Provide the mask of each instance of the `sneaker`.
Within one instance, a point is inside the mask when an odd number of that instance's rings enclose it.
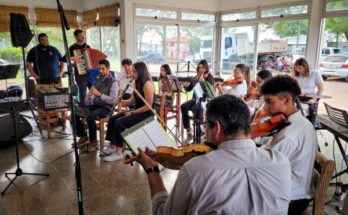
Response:
[[[115,152],[115,149],[111,148],[112,147],[108,147],[102,150],[101,151],[103,155],[108,156]]]
[[[119,155],[114,152],[114,153],[111,154],[111,155],[104,158],[104,161],[109,162],[111,162],[121,160],[123,159],[123,155]]]

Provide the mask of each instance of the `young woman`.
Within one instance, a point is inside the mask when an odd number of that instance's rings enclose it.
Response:
[[[220,95],[225,94],[234,95],[238,97],[244,97],[247,93],[248,88],[250,81],[249,71],[249,67],[244,64],[237,64],[234,69],[233,72],[233,78],[239,82],[241,82],[242,83],[232,84],[234,85],[229,85],[228,81],[216,83],[215,86],[217,88]]]
[[[193,139],[193,134],[191,129],[190,126],[189,111],[191,110],[194,114],[196,120],[199,116],[200,118],[200,113],[194,110],[198,110],[197,105],[195,96],[192,99],[187,101],[181,105],[181,109],[183,125],[187,133],[187,138],[185,142],[188,143]],[[197,69],[197,74],[195,78],[188,83],[183,84],[184,89],[188,92],[192,90],[196,84],[200,81],[206,81],[210,83],[212,86],[214,83],[214,79],[212,75],[210,74],[209,70],[209,66],[206,60],[202,59],[198,64]]]
[[[172,75],[170,67],[168,64],[163,64],[161,67],[159,79],[158,84],[159,82],[159,95],[166,95],[166,106],[171,106],[173,105],[174,93],[170,85],[170,83],[168,79],[168,75]]]
[[[109,119],[107,131],[105,139],[110,141],[110,149],[104,150],[105,154],[111,154],[103,159],[106,161],[115,161],[119,160],[123,158],[123,139],[120,133],[125,130],[153,115],[152,111],[150,109],[137,94],[134,92],[129,100],[121,100],[122,106],[128,106],[135,103],[135,108],[132,110],[125,113],[120,113],[114,116]],[[147,102],[151,106],[153,105],[153,101],[154,97],[155,89],[146,65],[144,62],[138,62],[133,65],[132,77],[135,81],[135,88],[142,96]]]
[[[306,59],[302,58],[300,58],[295,61],[293,75],[294,77],[297,81],[301,89],[301,93],[303,97],[307,94],[315,94],[319,96],[323,94],[324,88],[324,83],[322,78],[318,71],[310,70],[309,65]],[[318,107],[318,99],[314,98],[313,98],[303,102],[309,105],[309,114],[307,117],[313,124],[315,123],[316,115]]]

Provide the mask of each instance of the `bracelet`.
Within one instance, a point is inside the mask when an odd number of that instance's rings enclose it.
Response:
[[[146,173],[148,174],[152,172],[156,173],[160,173],[159,167],[157,166],[153,166],[153,167],[146,169],[145,170]]]

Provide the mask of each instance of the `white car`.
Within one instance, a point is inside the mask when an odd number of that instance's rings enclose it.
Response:
[[[328,77],[332,76],[335,77],[341,77],[345,78],[346,81],[348,81],[348,56],[340,55],[333,55],[326,57],[320,64],[320,66],[319,71],[325,81],[327,78]]]

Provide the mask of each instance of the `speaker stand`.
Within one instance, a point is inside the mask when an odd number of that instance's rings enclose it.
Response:
[[[10,182],[1,193],[1,196],[3,196],[7,190],[14,182],[17,178],[18,177],[24,175],[30,175],[43,176],[47,177],[50,175],[46,173],[29,173],[23,172],[23,171],[20,167],[19,161],[18,142],[17,132],[16,117],[17,111],[14,106],[13,107],[12,105],[10,115],[11,113],[12,122],[14,130],[14,134],[16,151],[16,158],[17,168],[15,172],[9,173],[5,173],[5,176]],[[7,176],[9,175],[13,175],[16,176],[12,179],[9,177]]]

